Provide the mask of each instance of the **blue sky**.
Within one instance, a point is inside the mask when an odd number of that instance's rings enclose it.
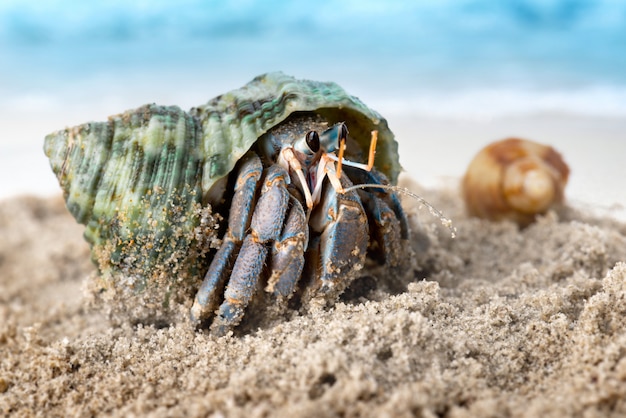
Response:
[[[331,76],[377,83],[380,78],[389,78],[393,88],[401,89],[407,83],[456,88],[468,85],[502,84],[583,86],[593,84],[626,84],[626,59],[622,49],[626,42],[626,3],[618,0],[536,0],[342,1],[337,0],[297,1],[212,1],[184,0],[175,2],[155,1],[16,1],[0,2],[0,48],[2,77],[16,88],[34,83],[64,83],[68,80],[85,79],[103,74],[134,77],[149,72],[172,82],[177,76],[238,77],[279,69],[315,78]]]

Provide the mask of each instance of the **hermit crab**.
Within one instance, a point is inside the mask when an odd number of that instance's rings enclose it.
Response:
[[[179,302],[188,307],[192,322],[220,335],[254,318],[300,306],[333,303],[368,262],[399,271],[407,267],[409,227],[397,194],[381,187],[396,182],[400,169],[396,143],[385,119],[334,83],[297,80],[281,73],[270,73],[257,77],[240,89],[231,91],[187,112],[175,106],[148,105],[109,118],[107,122],[93,122],[52,133],[45,138],[45,152],[64,191],[67,206],[77,221],[86,225],[85,238],[91,244],[93,258],[100,271],[99,284],[102,292],[113,292],[132,300],[126,307],[151,306],[151,314],[161,316]]]

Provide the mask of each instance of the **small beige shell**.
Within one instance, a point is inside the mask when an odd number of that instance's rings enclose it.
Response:
[[[564,198],[564,191],[569,175],[569,168],[558,152],[549,146],[523,139],[510,138],[490,144],[481,150],[471,162],[462,181],[463,195],[468,213],[472,216],[493,220],[511,220],[522,226],[530,224],[537,214],[543,214],[553,207],[562,203]]]

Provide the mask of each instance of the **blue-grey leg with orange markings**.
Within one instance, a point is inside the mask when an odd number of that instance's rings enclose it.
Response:
[[[304,254],[307,249],[309,238],[309,228],[304,210],[298,199],[290,195],[290,208],[286,218],[285,225],[280,237],[274,243],[272,249],[270,267],[271,273],[265,290],[269,293],[273,294],[280,302],[290,298],[296,290],[296,285],[302,274],[305,260]]]
[[[260,161],[256,155],[249,156],[238,173],[236,190],[231,209],[228,230],[222,246],[214,258],[196,297],[191,312],[192,321],[196,323],[209,319],[215,314],[211,324],[211,332],[217,335],[222,335],[240,323],[247,307],[255,295],[260,292],[262,274],[267,261],[270,246],[284,239],[285,231],[291,224],[301,229],[301,233],[306,237],[306,223],[290,221],[291,217],[298,220],[298,216],[291,215],[285,220],[291,197],[287,189],[290,179],[287,172],[278,165],[274,165],[263,171],[264,174],[260,182],[258,171]],[[298,277],[289,277],[294,286],[302,271],[290,269]],[[295,258],[302,258],[306,245],[300,245]],[[260,196],[256,204],[253,204],[260,186]],[[295,204],[291,203],[292,211],[298,215],[298,209],[294,210]],[[300,205],[300,217],[304,214]]]
[[[222,335],[241,322],[246,308],[250,303],[251,299],[259,292],[261,274],[266,262],[269,245],[278,240],[282,231],[290,197],[286,187],[289,181],[288,173],[281,167],[276,164],[267,168],[259,199],[253,213],[249,232],[245,239],[234,266],[224,294],[224,299],[211,326],[212,333]]]
[[[211,317],[222,302],[224,290],[250,223],[254,206],[257,187],[263,171],[263,166],[258,156],[252,152],[245,156],[237,174],[237,178],[228,219],[228,228],[221,247],[215,255],[195,298],[190,314],[192,322],[196,324]]]

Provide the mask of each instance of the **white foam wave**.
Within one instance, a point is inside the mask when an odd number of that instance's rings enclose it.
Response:
[[[528,90],[513,88],[474,89],[470,88],[455,92],[430,91],[376,100],[377,109],[384,114],[390,113],[403,115],[410,114],[436,118],[483,119],[510,116],[524,116],[536,114],[562,114],[617,118],[626,118],[626,86],[595,86],[585,88],[566,90]]]

